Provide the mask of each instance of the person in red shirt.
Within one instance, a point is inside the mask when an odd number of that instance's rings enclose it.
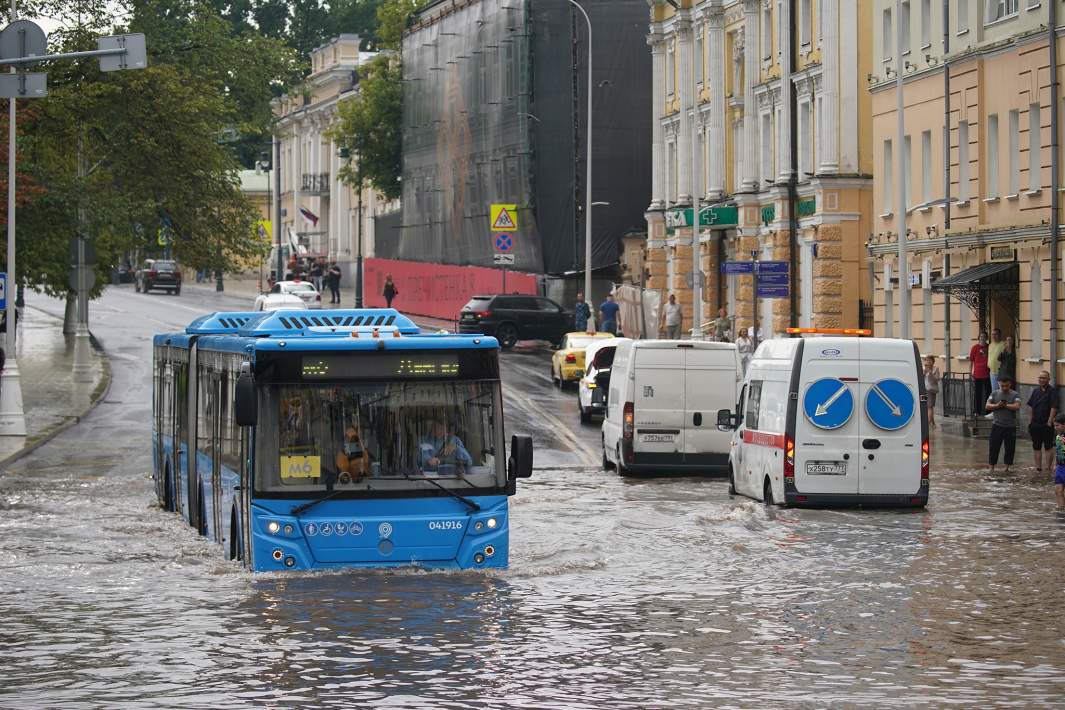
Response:
[[[971,365],[971,374],[973,385],[973,413],[984,415],[984,404],[991,393],[991,383],[988,359],[988,338],[986,333],[981,332],[977,343],[973,345],[969,353],[969,358]]]

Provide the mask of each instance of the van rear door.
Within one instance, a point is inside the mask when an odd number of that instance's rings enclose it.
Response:
[[[859,338],[811,338],[805,343],[802,356],[795,429],[795,483],[798,494],[853,495],[858,493],[860,470],[859,456],[861,431],[859,405]]]
[[[713,348],[699,348],[693,344],[688,347],[680,346],[685,353],[684,377],[685,381],[684,446],[683,451],[690,456],[710,453],[728,455],[731,445],[732,431],[718,431],[716,416],[718,409],[735,409],[737,398],[737,357],[735,349]],[[700,459],[686,459],[686,463],[700,463]]]
[[[921,428],[920,389],[917,356],[912,343],[908,341],[875,339],[862,341],[860,418],[861,422],[861,469],[859,493],[869,495],[914,495],[920,491],[922,433]]]
[[[639,454],[679,454],[684,451],[684,409],[677,404],[685,402],[685,380],[683,373],[685,362],[685,351],[674,346],[662,347],[633,347],[635,370],[633,399],[634,403],[635,431],[634,451]]]

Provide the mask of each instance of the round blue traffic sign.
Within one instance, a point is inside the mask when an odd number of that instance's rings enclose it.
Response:
[[[803,397],[803,407],[805,415],[810,422],[821,429],[831,430],[841,427],[848,422],[853,413],[854,401],[850,388],[847,384],[836,378],[823,378],[811,383]]]
[[[513,236],[507,233],[495,233],[495,247],[498,252],[509,252],[513,246]]]
[[[871,386],[865,397],[865,411],[870,421],[879,428],[888,431],[898,430],[906,426],[912,418],[915,410],[915,400],[912,390],[903,382],[897,379],[883,379]]]

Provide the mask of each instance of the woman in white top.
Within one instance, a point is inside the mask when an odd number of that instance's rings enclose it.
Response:
[[[929,427],[935,426],[935,406],[940,388],[941,372],[935,364],[935,356],[929,355],[924,357],[924,374],[927,399],[927,414]]]
[[[738,337],[735,342],[741,361],[744,373],[746,372],[749,363],[753,355],[754,349],[754,343],[748,336],[748,328],[740,328]]]

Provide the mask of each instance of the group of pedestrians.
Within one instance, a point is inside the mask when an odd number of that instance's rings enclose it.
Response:
[[[998,389],[1000,381],[1004,378],[1009,378],[1012,384],[1015,380],[1017,360],[1013,336],[1010,336],[1003,340],[1001,330],[996,328],[992,330],[990,342],[986,333],[980,333],[977,343],[970,349],[969,356],[973,386],[973,414],[980,414],[986,411],[985,404],[990,394]]]
[[[616,301],[613,294],[608,294],[605,300],[598,306],[600,327],[598,332],[607,332],[618,335],[618,316],[620,312],[620,306]],[[574,310],[574,331],[586,331],[591,317],[591,307],[585,299],[583,292],[577,292]]]

